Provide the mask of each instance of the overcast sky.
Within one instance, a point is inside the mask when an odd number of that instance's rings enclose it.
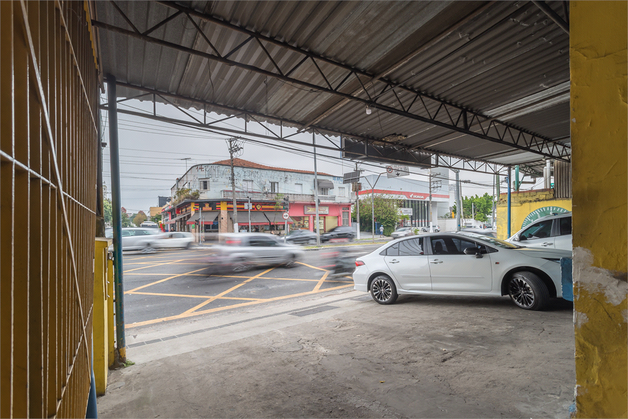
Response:
[[[121,177],[121,203],[129,212],[148,211],[149,207],[158,205],[158,196],[168,196],[176,178],[182,176],[188,168],[195,164],[209,163],[230,158],[226,141],[230,135],[223,133],[215,133],[118,113]],[[312,134],[300,134],[294,137],[309,146],[282,145],[278,142],[262,140],[265,144],[245,140],[243,152],[239,157],[257,163],[271,166],[314,171],[314,162],[311,145]],[[317,171],[340,176],[355,169],[355,162],[341,159],[339,151],[330,151],[317,148]],[[493,175],[461,171],[462,191],[463,196],[481,195],[485,193],[493,194]],[[152,104],[135,100],[118,103],[118,109],[152,113]],[[172,106],[157,105],[157,115],[189,120],[187,116]],[[109,145],[103,151],[104,180],[107,190],[111,191]],[[365,170],[364,174],[382,173],[386,166],[360,163],[360,169]],[[245,120],[233,118],[217,125],[227,128],[243,129]],[[109,124],[107,112],[101,111],[103,126],[103,141],[109,144]],[[410,167],[410,178],[427,180],[427,170]],[[248,130],[260,134],[273,135],[260,126],[249,122]],[[321,136],[317,136],[316,141],[318,145],[331,145],[329,141]],[[224,119],[226,117],[208,113],[207,121]],[[202,111],[189,110],[190,114],[203,119]],[[450,170],[451,186],[456,176]],[[295,131],[284,128],[284,135]],[[298,149],[284,151],[285,146]],[[339,138],[332,137],[333,142],[339,143]],[[454,193],[452,189],[451,200],[453,205]]]

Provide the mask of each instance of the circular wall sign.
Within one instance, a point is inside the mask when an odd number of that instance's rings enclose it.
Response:
[[[524,220],[522,224],[521,228],[524,228],[530,224],[538,219],[547,216],[570,212],[562,207],[552,206],[547,207],[542,207],[535,210],[530,213]]]

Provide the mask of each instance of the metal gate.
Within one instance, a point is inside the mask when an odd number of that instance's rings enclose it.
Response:
[[[86,2],[49,2],[1,1],[0,6],[0,59],[1,67],[0,102],[0,304],[1,325],[0,346],[0,417],[84,417],[90,385],[93,279],[98,137],[98,80]]]

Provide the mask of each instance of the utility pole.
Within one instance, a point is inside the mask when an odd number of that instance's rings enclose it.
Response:
[[[461,231],[461,219],[460,215],[462,210],[461,196],[460,185],[459,170],[455,170],[456,178],[456,207],[457,205],[456,217],[457,231]]]
[[[238,226],[237,211],[237,203],[235,185],[234,162],[234,155],[238,155],[243,149],[236,138],[231,138],[228,140],[228,150],[230,154],[231,180],[233,203],[233,207],[232,218],[234,229],[234,234],[239,232]]]
[[[428,174],[429,172],[429,196],[428,215],[428,219],[429,231],[433,233],[432,224],[432,178],[431,169],[430,167]]]
[[[360,240],[360,212],[359,191],[359,182],[357,183],[355,184],[356,194],[357,217],[357,223],[356,236],[357,240]],[[358,165],[357,161],[355,164],[355,171],[359,173]],[[359,181],[359,177],[358,180]]]
[[[318,182],[317,173],[316,146],[315,139],[315,133],[313,129],[312,134],[313,143],[314,161],[314,181],[315,203],[315,227],[314,231],[316,232],[317,239],[317,246],[320,246],[319,216]]]
[[[375,240],[375,227],[374,206],[374,189],[378,181],[382,174],[387,173],[385,172],[378,174],[376,181],[372,184],[370,182],[367,177],[363,178],[368,182],[370,187],[371,187],[371,197],[372,217],[372,237],[373,243]]]
[[[184,160],[186,164],[186,172],[187,174],[188,166],[188,161],[192,159],[188,157],[186,158],[182,158],[178,160]]]

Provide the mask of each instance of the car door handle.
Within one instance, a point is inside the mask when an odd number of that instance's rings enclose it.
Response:
[[[395,264],[400,262],[397,260],[391,260],[390,263]]]
[[[429,263],[436,264],[441,264],[444,262],[441,260],[436,259],[436,260],[429,261],[431,262]]]
[[[550,242],[545,242],[540,245],[542,246],[550,246],[553,244]]]

